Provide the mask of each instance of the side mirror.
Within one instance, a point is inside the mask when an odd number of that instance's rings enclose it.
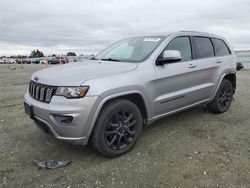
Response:
[[[161,57],[158,58],[156,62],[156,65],[162,65],[166,63],[176,62],[181,61],[182,58],[181,55],[180,51],[174,50],[164,50],[161,56]]]

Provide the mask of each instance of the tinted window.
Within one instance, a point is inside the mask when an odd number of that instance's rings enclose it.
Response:
[[[189,37],[179,37],[177,38],[176,38],[170,42],[168,46],[167,46],[165,50],[176,50],[180,51],[182,57],[182,61],[187,61],[192,59],[191,50],[190,40]]]
[[[230,52],[224,41],[223,41],[219,39],[212,39],[214,45],[215,51],[216,56],[220,56],[229,55],[230,53]]]
[[[203,37],[196,37],[192,38],[194,39],[194,46],[195,54],[196,58],[202,58],[213,57],[214,55],[213,45],[212,44],[209,38]]]

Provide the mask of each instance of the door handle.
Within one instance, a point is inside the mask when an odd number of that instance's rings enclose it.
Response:
[[[197,65],[191,64],[187,67],[189,68],[193,68],[197,67]]]
[[[217,60],[216,63],[218,64],[223,62],[221,60]]]

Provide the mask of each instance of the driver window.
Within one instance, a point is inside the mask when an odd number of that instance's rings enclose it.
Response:
[[[189,37],[178,37],[174,39],[168,44],[168,46],[164,49],[167,50],[176,50],[180,51],[182,58],[181,62],[186,61],[188,61],[192,59],[192,57],[190,41]]]

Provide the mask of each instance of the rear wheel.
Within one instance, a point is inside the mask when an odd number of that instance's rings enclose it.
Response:
[[[133,147],[137,140],[142,130],[142,117],[140,112],[137,106],[133,103],[127,100],[119,99],[111,102],[104,107],[101,112],[99,116],[94,129],[92,133],[91,141],[94,148],[100,153],[106,156],[111,157],[115,157],[123,154],[129,151]]]
[[[233,97],[233,88],[232,84],[229,80],[223,79],[225,80],[222,80],[221,84],[217,92],[215,97],[212,102],[208,104],[208,107],[211,112],[218,113],[222,113],[226,112],[229,108],[231,104]]]

